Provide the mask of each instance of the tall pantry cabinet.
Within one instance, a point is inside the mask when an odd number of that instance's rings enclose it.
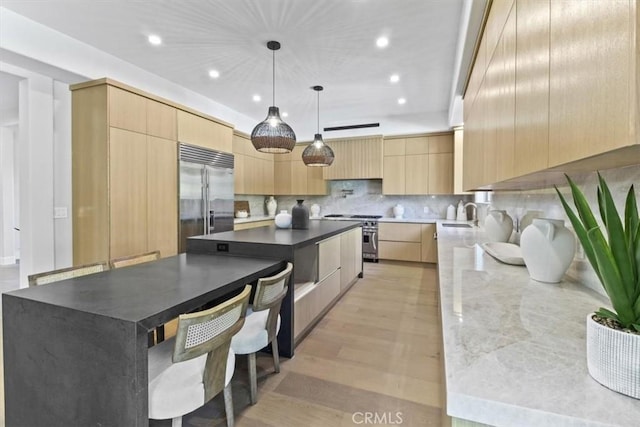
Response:
[[[176,108],[141,94],[113,81],[102,79],[72,86],[72,125],[73,249],[74,265],[105,261],[115,258],[159,249],[163,257],[177,254],[178,218],[177,189],[178,181]]]

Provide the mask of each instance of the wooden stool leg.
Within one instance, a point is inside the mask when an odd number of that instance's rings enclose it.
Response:
[[[154,346],[155,344],[154,331],[150,331],[148,334],[148,346],[149,348]]]
[[[234,412],[232,396],[231,382],[223,390],[224,394],[224,398],[225,408],[227,423],[227,427],[234,427]]]
[[[252,405],[256,404],[257,400],[257,384],[256,361],[256,353],[252,353],[248,355],[249,382],[250,380],[250,400]]]
[[[164,341],[165,337],[165,332],[164,325],[163,325],[156,327],[156,343],[159,343]]]
[[[279,352],[278,348],[277,337],[274,337],[274,338],[271,343],[272,345],[272,352],[274,364],[275,372],[278,373],[280,372],[279,359]]]

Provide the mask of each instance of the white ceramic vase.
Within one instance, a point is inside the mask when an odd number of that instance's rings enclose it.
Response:
[[[311,217],[314,218],[318,218],[320,215],[321,208],[320,207],[318,204],[314,204],[310,207]]]
[[[395,207],[394,205],[393,211],[395,218],[399,219],[403,218],[404,212],[405,211],[403,206],[399,204],[398,203]]]
[[[574,257],[576,243],[573,233],[564,227],[564,221],[551,219],[535,218],[530,225],[522,233],[520,244],[523,257],[531,278],[537,281],[549,283],[556,283],[561,281],[564,274],[569,267]]]
[[[640,366],[638,362],[640,358],[640,335],[619,331],[600,324],[592,319],[593,313],[587,316],[586,340],[587,344],[587,365],[589,374],[599,383],[610,389],[640,400]]]
[[[277,208],[277,202],[274,197],[275,196],[269,196],[269,199],[264,203],[266,203],[267,211],[269,216],[274,216],[276,212]]]
[[[275,224],[277,228],[284,229],[291,227],[292,219],[292,215],[287,212],[286,210],[282,210],[279,214],[275,216]]]
[[[513,229],[513,219],[503,210],[491,210],[484,221],[485,231],[489,242],[508,242],[511,236]]]

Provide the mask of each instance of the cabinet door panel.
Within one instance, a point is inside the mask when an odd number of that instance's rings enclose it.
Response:
[[[383,156],[403,156],[407,153],[405,151],[406,139],[404,138],[396,138],[392,139],[384,139],[384,151]]]
[[[421,243],[420,243],[389,241],[379,241],[379,259],[407,261],[420,262],[421,260]]]
[[[631,20],[632,1],[550,1],[550,61],[549,162],[550,167],[612,150],[633,143],[629,126],[632,83],[636,76],[631,74],[631,60],[633,53]]]
[[[428,169],[428,194],[451,194],[453,191],[453,153],[441,153],[439,154],[430,154],[428,160],[429,164]]]
[[[177,145],[176,141],[149,136],[148,140],[147,153],[147,251],[160,250],[161,256],[166,257],[177,254],[178,246],[178,175]]]
[[[422,224],[422,236],[421,257],[421,261],[431,263],[437,263],[437,241],[435,240],[436,226],[435,224]]]
[[[516,37],[516,20],[515,9],[509,14],[496,50],[496,55],[499,55],[498,95],[496,111],[497,115],[496,148],[496,180],[501,181],[514,177],[515,123],[515,85]]]
[[[246,194],[245,179],[246,172],[245,167],[245,156],[241,154],[234,154],[234,194]]]
[[[428,137],[428,154],[441,153],[453,153],[453,134],[449,134],[445,135],[436,135]]]
[[[415,242],[421,242],[421,228],[420,224],[394,223],[389,223],[385,222],[383,223],[379,223],[379,240],[381,240]]]
[[[232,129],[211,120],[180,110],[177,111],[178,141],[220,151],[231,153],[233,144],[232,142],[233,136]]]
[[[314,195],[327,195],[327,186],[326,182],[323,178],[323,172],[321,167],[307,167],[307,194]]]
[[[384,156],[384,175],[382,183],[383,187],[382,190],[384,194],[405,194],[405,156]]]
[[[337,236],[318,242],[318,280],[321,281],[335,271],[340,268],[341,258],[341,241],[340,236]]]
[[[429,154],[429,146],[430,142],[429,141],[430,137],[422,136],[424,137],[412,137],[406,139],[406,155],[409,156],[416,154]]]
[[[405,194],[423,195],[429,192],[429,154],[419,154],[406,157],[405,174]]]
[[[111,127],[110,132],[109,159],[110,217],[110,258],[114,258],[142,253],[147,251],[147,161],[147,136],[138,133]]]
[[[176,108],[170,106],[153,100],[147,99],[147,134],[149,135],[176,141],[177,139],[177,119]]]
[[[517,177],[548,167],[549,136],[549,0],[518,0],[516,11],[517,30],[516,39],[515,127],[514,173]]]
[[[108,86],[109,100],[109,122],[110,126],[142,133],[146,133],[147,121],[146,117],[147,113],[147,98],[112,86]]]
[[[279,195],[291,195],[291,161],[275,161],[274,164],[274,194]]]
[[[306,195],[308,190],[307,185],[307,167],[302,160],[297,161],[291,161],[291,194],[298,195]]]

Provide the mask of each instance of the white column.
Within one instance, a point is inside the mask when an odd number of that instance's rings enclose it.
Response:
[[[20,82],[19,118],[19,143],[20,147],[19,158],[20,169],[19,173],[20,187],[20,235],[21,243],[20,287],[27,287],[27,275],[54,269],[54,235],[53,212],[54,183],[53,164],[53,79],[44,76],[32,75]]]
[[[54,103],[53,120],[53,140],[54,210],[55,269],[73,266],[73,251],[71,207],[72,201],[71,122],[71,93],[66,83],[54,81],[53,90]]]
[[[15,211],[14,180],[14,133],[12,129],[8,127],[0,127],[0,265],[14,264],[16,260],[15,247],[15,232],[14,227],[16,224],[14,215]]]

